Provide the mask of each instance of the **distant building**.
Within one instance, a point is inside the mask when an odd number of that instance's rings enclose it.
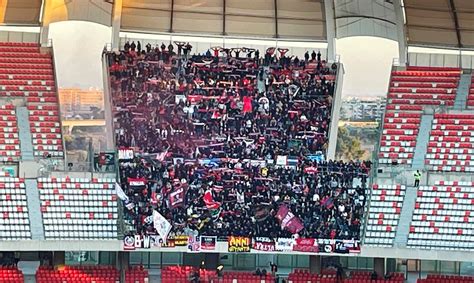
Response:
[[[78,115],[81,116],[90,115],[92,108],[96,108],[101,111],[104,109],[104,95],[102,90],[94,89],[65,88],[61,88],[59,91],[59,97],[61,108],[62,114],[66,119],[70,119]]]
[[[386,102],[386,98],[382,97],[370,98],[347,97],[343,101],[341,109],[341,119],[345,120],[354,121],[376,121],[380,120],[385,110]]]

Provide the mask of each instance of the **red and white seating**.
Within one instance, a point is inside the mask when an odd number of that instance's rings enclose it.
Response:
[[[457,87],[461,71],[457,68],[415,67],[407,67],[407,70],[399,71],[393,71],[389,89],[388,98],[384,120],[384,124],[379,154],[379,164],[383,164],[387,165],[394,164],[412,164],[413,157],[421,118],[421,112],[426,106],[433,105],[443,105],[450,106],[454,105]]]
[[[474,75],[471,79],[471,84],[469,92],[467,99],[467,104],[468,108],[474,108]]]
[[[202,280],[205,282],[211,282],[211,280],[217,280],[217,275],[215,270],[198,269],[198,268],[190,266],[165,266],[161,271],[161,283],[191,282],[189,280],[191,276],[194,272],[199,272],[200,278]],[[223,280],[227,283],[228,281]]]
[[[98,179],[94,178],[91,180],[84,178],[38,178],[38,185],[46,239],[117,239],[117,220],[118,216],[116,195],[114,192],[115,179]]]
[[[118,283],[120,280],[120,275],[117,269],[111,266],[66,266],[55,269],[52,267],[44,266],[40,266],[36,272],[36,283],[60,283],[69,282],[92,283]]]
[[[58,105],[58,100],[56,92],[52,58],[50,54],[40,53],[38,44],[32,43],[0,43],[0,97],[21,97],[25,98],[29,112],[29,118],[34,148],[34,155],[38,157],[49,155],[52,157],[64,157]]]
[[[24,180],[19,178],[7,177],[8,174],[3,172],[2,175],[6,175],[0,178],[0,240],[18,240],[31,239],[31,235],[29,221],[27,200]]]
[[[288,282],[291,283],[297,283],[316,282],[335,283],[337,282],[336,278],[336,274],[333,272],[327,272],[323,270],[322,274],[312,273],[311,274],[309,270],[301,269],[297,269],[295,270],[289,274],[288,278]]]
[[[402,185],[382,185],[374,184],[373,187],[367,226],[366,227],[365,244],[369,245],[386,246],[392,246],[396,232],[405,194],[406,187]]]
[[[18,161],[20,157],[20,145],[18,133],[16,112],[14,105],[8,104],[10,105],[0,105],[0,161],[5,161],[9,162]]]
[[[404,106],[402,110],[422,110],[422,107],[428,105],[445,105],[450,106],[454,105],[456,94],[457,85],[460,78],[461,70],[457,68],[420,67],[413,67],[409,66],[406,71],[393,71],[388,95],[390,110],[396,110],[396,106]],[[407,106],[422,106],[408,109]]]
[[[417,197],[408,239],[408,246],[412,247],[432,249],[447,249],[474,250],[474,182],[439,181],[433,186],[420,186]]]
[[[126,270],[125,279],[125,283],[148,283],[149,281],[149,274],[147,270],[140,266],[134,266]]]
[[[474,283],[474,277],[472,276],[466,276],[452,275],[432,274],[428,274],[426,279],[417,279],[417,283]]]
[[[372,272],[370,271],[351,271],[349,279],[345,279],[343,283],[372,283],[370,282],[376,283],[380,282],[381,283],[400,283],[405,282],[404,275],[403,273],[390,273],[390,279],[385,280],[385,279],[379,277],[379,278],[375,280],[371,280]]]
[[[17,268],[13,267],[2,267],[4,266],[0,267],[0,282],[5,283],[24,283],[24,276],[22,272],[22,271]]]
[[[437,171],[474,172],[474,115],[464,114],[435,114],[434,118],[428,146],[428,150],[425,161],[431,170]]]
[[[396,161],[399,164],[411,164],[416,145],[416,141],[421,117],[421,113],[399,113],[389,112],[385,114],[384,122],[384,126],[379,154],[379,163],[384,164],[391,164]]]

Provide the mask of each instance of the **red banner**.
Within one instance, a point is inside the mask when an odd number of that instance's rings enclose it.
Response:
[[[285,204],[282,204],[279,209],[277,213],[276,217],[280,222],[282,228],[286,229],[292,233],[295,234],[302,230],[304,227],[299,218],[294,215]]]
[[[319,251],[319,247],[318,242],[316,239],[306,238],[300,238],[295,240],[297,241],[293,247],[294,252],[295,251],[305,252],[318,253]]]

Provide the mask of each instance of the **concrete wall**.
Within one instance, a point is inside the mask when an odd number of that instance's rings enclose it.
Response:
[[[0,42],[17,42],[34,43],[38,43],[39,41],[39,37],[40,37],[39,33],[26,32],[8,31],[0,31]]]
[[[327,159],[335,159],[336,149],[337,145],[338,127],[339,120],[340,116],[340,111],[342,103],[342,99],[343,79],[345,71],[342,63],[338,63],[338,69],[335,88],[335,92],[333,98],[333,102],[332,109],[330,130],[329,137],[329,141],[327,153]]]

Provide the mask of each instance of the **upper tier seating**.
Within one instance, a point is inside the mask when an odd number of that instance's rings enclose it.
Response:
[[[120,276],[118,270],[111,266],[64,266],[56,270],[52,267],[44,266],[40,266],[36,272],[36,283],[63,283],[67,282],[88,283],[118,283]]]
[[[370,203],[370,208],[367,226],[366,225],[365,244],[381,246],[392,246],[399,220],[405,194],[406,187],[402,185],[382,185],[374,184],[373,186],[372,195]]]
[[[429,165],[431,170],[437,171],[474,172],[474,115],[464,114],[435,114],[434,118],[428,146],[428,151],[425,162]]]
[[[24,283],[24,276],[22,272],[22,271],[15,267],[7,267],[1,266],[0,269],[0,282],[3,283]]]
[[[453,106],[455,100],[458,82],[460,78],[461,69],[453,68],[421,67],[407,67],[407,70],[401,71],[393,71],[389,89],[388,98],[384,120],[384,124],[379,154],[379,164],[404,164],[411,165],[418,135],[421,113],[426,106],[433,105],[440,105]]]
[[[417,197],[408,239],[408,246],[412,247],[432,249],[447,249],[474,250],[474,182],[441,181],[437,181],[434,186],[420,186]]]
[[[117,239],[117,220],[118,216],[116,196],[114,192],[115,179],[98,179],[94,178],[91,180],[84,178],[38,178],[38,185],[46,239]]]
[[[432,274],[428,274],[426,279],[419,279],[418,278],[417,283],[474,283],[474,277],[472,276],[468,276],[450,275]]]
[[[4,176],[0,177],[0,221],[0,240],[18,240],[31,239],[31,234],[29,225],[28,208],[25,188],[24,179],[8,177],[6,173],[2,172]]]
[[[37,158],[49,155],[52,157],[64,157],[57,95],[55,83],[53,61],[50,54],[41,53],[38,44],[32,43],[0,43],[0,97],[25,97],[29,115],[30,127],[32,134],[32,139],[34,147],[34,154]]]
[[[421,114],[419,113],[396,113],[390,112],[385,114],[384,122],[384,126],[379,155],[379,163],[386,164],[391,164],[396,161],[399,164],[411,164],[416,144],[416,139],[417,137]]]
[[[471,79],[471,84],[468,96],[467,104],[468,108],[474,108],[474,74],[473,77]]]
[[[0,161],[8,161],[6,162],[18,161],[20,156],[20,144],[18,136],[17,119],[14,105],[9,104],[7,105],[0,105]]]

